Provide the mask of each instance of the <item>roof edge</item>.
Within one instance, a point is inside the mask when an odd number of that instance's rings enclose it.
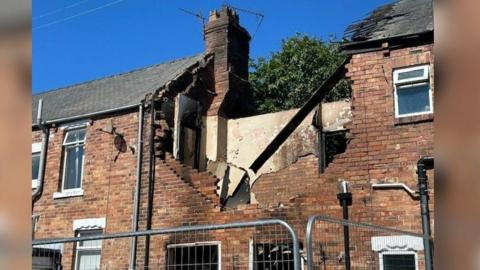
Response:
[[[166,61],[166,62],[159,63],[146,66],[132,69],[127,71],[122,72],[93,79],[80,82],[69,85],[56,88],[49,89],[32,95],[32,97],[34,97],[53,92],[67,89],[73,87],[89,83],[103,80],[125,75],[155,67],[162,65],[170,64],[173,63],[185,60],[189,58],[193,58],[202,56],[206,56],[204,52],[193,55],[187,56],[180,58]]]

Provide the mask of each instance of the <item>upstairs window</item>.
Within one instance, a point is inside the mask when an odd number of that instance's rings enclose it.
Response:
[[[82,184],[84,158],[85,128],[69,130],[66,132],[63,144],[64,150],[63,173],[62,187],[62,191],[76,189],[80,189]]]
[[[398,69],[393,72],[395,103],[395,116],[398,118],[433,113],[433,101],[429,78],[429,66],[427,65]]]
[[[41,143],[36,143],[32,144],[32,188],[37,188],[39,184],[38,182],[40,171],[40,161],[41,147]]]

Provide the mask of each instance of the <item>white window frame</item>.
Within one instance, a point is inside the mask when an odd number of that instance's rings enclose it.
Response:
[[[419,270],[418,265],[418,256],[417,252],[413,251],[385,251],[379,253],[379,270],[385,270],[384,267],[384,256],[387,255],[414,255],[415,263],[415,270]]]
[[[66,174],[67,151],[68,147],[74,146],[83,145],[85,151],[85,143],[87,138],[86,125],[76,125],[69,128],[65,128],[65,133],[62,145],[63,150],[62,173],[62,179],[60,192],[54,192],[54,198],[60,198],[78,196],[83,196],[83,181],[85,161],[85,154],[83,155],[82,160],[82,165],[80,179],[80,187],[78,188],[65,189],[64,186],[65,182]],[[80,129],[85,129],[85,136],[83,140],[69,143],[65,143],[69,132],[74,131]]]
[[[42,143],[32,143],[32,158],[35,153],[36,156],[36,154],[40,155],[40,159],[41,157],[41,147]],[[38,188],[39,186],[39,182],[38,178],[36,179],[32,179],[32,189]],[[39,170],[38,174],[40,177],[40,170],[41,172],[40,163],[39,166]]]
[[[430,81],[430,74],[429,69],[430,69],[429,65],[423,65],[419,66],[412,67],[395,69],[393,72],[394,101],[395,111],[395,117],[398,118],[429,114],[433,113],[433,96],[432,89]],[[420,112],[404,114],[398,114],[398,91],[397,87],[400,86],[406,87],[404,86],[411,87],[420,85],[427,84],[429,88],[429,99],[430,107],[429,111]],[[404,79],[399,80],[398,77],[400,73],[408,72],[410,71],[417,70],[419,69],[423,69],[425,75],[419,77]]]
[[[186,243],[172,244],[168,244],[167,247],[167,253],[168,255],[168,250],[169,248],[182,247],[203,246],[204,245],[217,245],[218,251],[218,270],[222,269],[221,266],[222,257],[221,248],[221,241],[205,241],[203,242],[198,242]],[[168,265],[168,257],[167,260],[166,265]]]
[[[394,236],[377,236],[371,238],[371,243],[372,251],[378,252],[379,258],[379,269],[384,270],[383,263],[383,255],[415,255],[415,269],[418,270],[418,253],[416,252],[423,250],[423,240],[421,237],[417,237],[408,235],[396,235]]]
[[[80,257],[79,256],[79,251],[99,251],[100,255],[100,262],[101,264],[101,259],[102,245],[103,241],[100,240],[100,246],[96,246],[82,247],[80,245],[80,241],[76,241],[75,251],[75,255],[74,270],[78,270]],[[80,235],[80,237],[82,232],[84,233],[90,231],[97,231],[101,233],[99,234],[103,233],[103,229],[99,228],[96,228],[92,229],[80,229],[75,231],[75,235],[76,237]]]

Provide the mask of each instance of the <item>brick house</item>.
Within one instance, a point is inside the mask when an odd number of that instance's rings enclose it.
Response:
[[[433,22],[432,3],[428,0],[403,0],[379,8],[347,29],[349,41],[341,46],[349,57],[343,72],[351,81],[352,99],[329,103],[318,103],[302,117],[303,108],[256,116],[247,78],[250,34],[240,25],[238,15],[228,6],[210,13],[205,29],[205,53],[35,95],[32,102],[32,155],[33,237],[37,239],[105,234],[161,228],[272,218],[283,219],[293,226],[303,242],[303,232],[308,216],[319,214],[342,217],[337,198],[339,180],[348,180],[353,197],[350,216],[354,220],[421,233],[420,210],[415,195],[385,184],[404,184],[414,190],[416,183],[416,163],[421,156],[433,154]],[[166,265],[170,260],[167,255],[173,247],[164,238],[140,239],[133,241],[104,242],[96,248],[85,249],[79,244],[68,244],[51,247],[64,269],[87,269],[84,264],[87,260],[94,269],[132,269],[134,265]],[[216,260],[209,269],[233,269],[232,255],[249,257],[249,236],[224,233],[206,237],[215,242]],[[329,138],[344,138],[344,145],[331,148]],[[252,265],[236,264],[242,270]],[[280,134],[288,134],[282,141]]]

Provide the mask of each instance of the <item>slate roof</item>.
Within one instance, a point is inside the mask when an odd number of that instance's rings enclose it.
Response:
[[[408,35],[433,31],[433,5],[432,0],[402,0],[382,6],[376,9],[365,18],[354,23],[345,30],[344,38],[351,42],[360,41],[370,41]]]
[[[33,95],[32,100],[32,125],[36,122],[38,99],[43,98],[43,121],[50,121],[67,118],[75,117],[87,114],[92,114],[115,109],[131,107],[139,105],[141,100],[144,99],[146,94],[156,90],[181,74],[187,69],[204,58],[203,54],[193,56],[136,70],[128,72],[59,89]]]

